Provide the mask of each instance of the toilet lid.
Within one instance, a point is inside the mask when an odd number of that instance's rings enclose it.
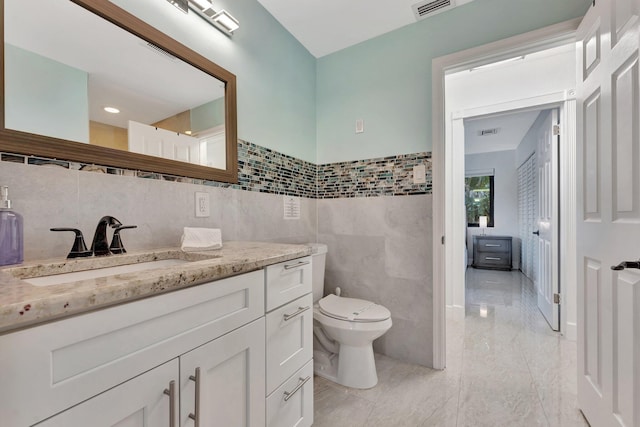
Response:
[[[369,301],[358,299],[341,297],[331,294],[319,300],[318,304],[321,312],[326,315],[336,318],[344,320],[366,322],[381,321],[390,318],[390,313],[388,309],[382,306]]]

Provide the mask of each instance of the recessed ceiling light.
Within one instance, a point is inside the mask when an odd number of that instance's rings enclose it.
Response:
[[[112,107],[106,106],[108,107],[104,107],[104,111],[108,112],[109,113],[115,114],[120,113],[120,110],[114,107]]]

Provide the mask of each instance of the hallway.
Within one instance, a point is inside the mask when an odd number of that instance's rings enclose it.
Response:
[[[315,376],[315,427],[385,427],[398,426],[416,427],[549,426],[588,426],[576,408],[576,344],[566,340],[550,329],[536,307],[536,296],[532,282],[519,272],[477,270],[468,268],[466,290],[467,310],[465,322],[459,323],[447,319],[447,368],[444,372],[402,363],[377,354],[379,385],[370,390],[355,390],[345,388]]]

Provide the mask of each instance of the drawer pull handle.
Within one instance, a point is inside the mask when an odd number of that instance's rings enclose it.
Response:
[[[284,314],[284,321],[288,321],[297,316],[310,309],[310,306],[305,306],[307,307],[298,307],[298,310],[295,312],[291,314]]]
[[[287,401],[297,392],[311,379],[311,376],[307,376],[306,378],[299,378],[299,382],[297,386],[290,392],[284,392],[284,399],[285,403]]]
[[[189,378],[190,380],[195,382],[195,396],[194,413],[189,413],[188,418],[194,420],[194,426],[199,427],[200,423],[200,382],[201,384],[200,377],[200,367],[195,368],[195,376],[191,375]]]
[[[300,267],[306,265],[310,264],[310,261],[301,261],[294,264],[288,264],[284,265],[284,269],[287,270],[288,270]]]
[[[485,244],[486,247],[500,247],[503,245],[497,244]]]
[[[497,257],[488,257],[488,256],[484,258],[487,260],[501,260],[501,258]]]
[[[169,423],[169,427],[175,427],[175,380],[171,380],[168,389],[164,389],[164,394],[169,396],[169,415],[170,419]]]

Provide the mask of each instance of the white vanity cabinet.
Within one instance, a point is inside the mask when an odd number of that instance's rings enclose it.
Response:
[[[266,422],[267,427],[307,427],[313,424],[313,310],[311,256],[283,263],[268,266],[265,271],[266,295],[266,392],[267,401]]]
[[[262,391],[264,386],[264,319],[261,318],[111,389],[38,424],[37,427],[70,427],[74,426],[109,427],[155,427],[228,426],[265,426],[265,405]]]
[[[167,404],[169,398],[162,393],[171,380],[163,374],[160,388],[155,382],[159,367],[173,361],[206,360],[200,366],[202,375],[201,390],[204,396],[219,397],[209,392],[214,389],[246,390],[245,400],[235,404],[246,408],[245,414],[262,414],[262,423],[259,416],[239,414],[248,422],[220,423],[229,426],[264,426],[264,272],[261,270],[88,313],[0,336],[0,425],[19,427],[34,425],[57,414],[64,420],[68,409],[82,413],[84,405],[96,405],[102,408],[91,423],[75,422],[58,424],[55,417],[49,422],[66,427],[112,425],[100,413],[107,412],[113,415],[131,415],[140,410],[147,416],[153,417],[155,412],[169,414],[161,406]],[[190,377],[195,371],[182,369],[173,376],[182,399],[194,399],[195,391]],[[227,367],[236,370],[241,359],[245,361],[244,372],[236,371],[238,383],[213,383]],[[113,398],[131,403],[133,412],[126,414],[125,406],[119,408],[106,406]],[[123,426],[136,425],[134,418],[115,425]],[[150,396],[134,404],[134,394]],[[180,426],[192,426],[194,422],[186,423],[181,414]],[[233,354],[226,352],[231,348],[235,349]],[[208,406],[210,402],[203,402],[202,407]]]

